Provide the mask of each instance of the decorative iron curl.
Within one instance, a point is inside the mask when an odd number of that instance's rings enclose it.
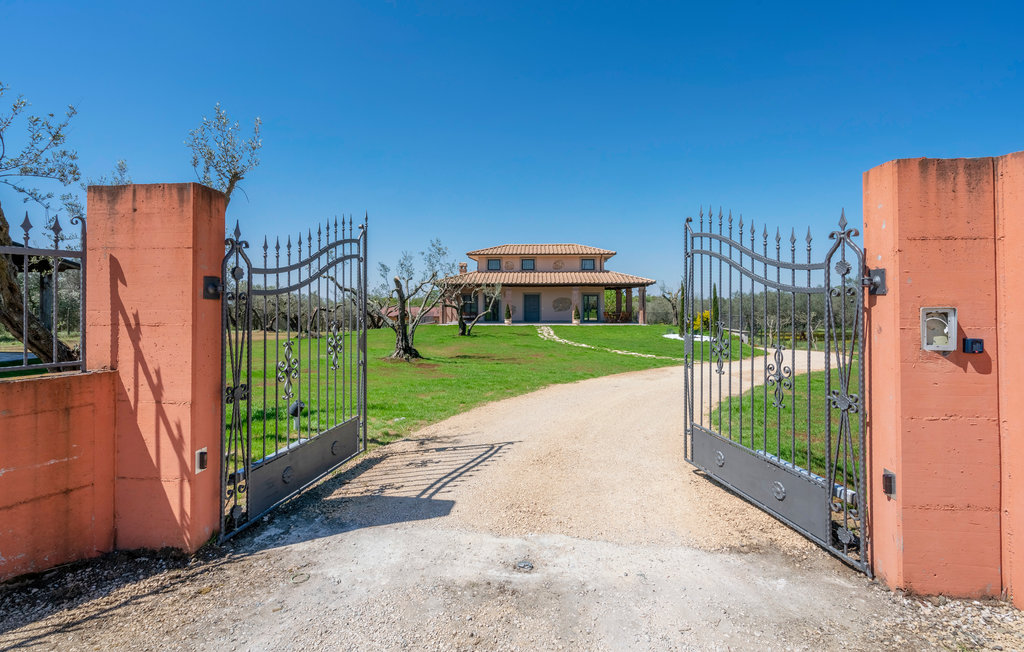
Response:
[[[344,338],[339,336],[338,325],[337,320],[332,320],[329,330],[329,334],[327,340],[327,351],[330,358],[330,369],[335,370],[339,369],[339,355],[343,354],[344,350]]]
[[[778,408],[784,408],[784,391],[793,389],[792,367],[787,366],[783,366],[784,358],[781,348],[777,347],[773,355],[774,362],[768,365],[766,371],[766,384],[774,387],[773,394],[773,407]]]
[[[860,400],[858,395],[854,394],[847,394],[843,393],[839,390],[831,390],[829,398],[830,406],[843,412],[856,413],[860,412]]]
[[[711,351],[715,358],[717,365],[716,373],[719,375],[724,375],[724,360],[731,356],[731,339],[726,340],[724,336],[724,331],[722,321],[717,321],[717,332],[712,346]]]
[[[277,380],[284,383],[284,388],[282,397],[285,401],[289,401],[294,397],[291,380],[298,378],[299,372],[299,362],[294,356],[292,352],[292,340],[287,340],[284,345],[284,360],[280,361],[277,366]]]

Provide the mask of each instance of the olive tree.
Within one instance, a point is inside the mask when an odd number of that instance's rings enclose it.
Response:
[[[49,211],[54,192],[37,189],[33,183],[38,181],[53,182],[65,187],[80,180],[77,151],[66,146],[68,125],[76,113],[75,107],[69,105],[62,116],[51,113],[40,115],[26,114],[29,104],[20,94],[5,113],[0,113],[0,183],[11,188],[27,201],[35,202]],[[44,363],[77,360],[76,352],[58,339],[54,347],[54,339],[48,327],[35,314],[24,314],[25,301],[18,280],[18,272],[8,256],[0,256],[0,324],[21,341]],[[13,244],[9,224],[0,205],[0,246]],[[0,100],[10,88],[0,82]],[[20,146],[11,147],[20,135]]]
[[[214,116],[211,120],[204,115],[199,126],[191,131],[184,144],[192,151],[192,164],[200,183],[223,192],[229,204],[233,192],[241,181],[261,163],[258,155],[263,143],[260,135],[261,119],[256,116],[252,136],[248,138],[242,136],[239,123],[231,121],[218,102],[214,110]]]

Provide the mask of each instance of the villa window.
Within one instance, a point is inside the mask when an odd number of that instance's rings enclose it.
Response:
[[[501,259],[487,259],[487,271],[501,271]]]
[[[475,295],[471,294],[462,294],[462,311],[464,316],[471,317],[475,317],[478,313],[478,304]]]
[[[595,259],[591,258],[582,258],[581,261],[581,270],[595,270]]]
[[[533,271],[535,268],[535,259],[521,259],[521,271]]]

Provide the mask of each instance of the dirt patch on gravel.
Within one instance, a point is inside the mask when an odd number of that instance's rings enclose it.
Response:
[[[413,437],[373,451],[223,547],[210,547],[195,557],[122,553],[0,586],[0,649],[258,649],[281,648],[534,650],[539,649],[768,649],[821,650],[1024,648],[1019,612],[1000,602],[926,601],[889,593],[768,516],[695,473],[682,459],[681,368],[666,368],[561,385],[480,407],[419,431]]]

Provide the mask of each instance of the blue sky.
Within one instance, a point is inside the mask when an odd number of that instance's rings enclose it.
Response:
[[[184,137],[218,101],[242,124],[263,118],[262,164],[242,185],[227,213],[250,237],[298,231],[332,215],[370,213],[372,270],[439,237],[461,261],[465,251],[508,242],[577,242],[618,250],[610,268],[672,282],[682,274],[682,219],[710,203],[769,225],[812,231],[822,241],[844,207],[852,224],[861,220],[861,172],[893,158],[987,156],[1024,149],[1024,11],[1018,3],[837,3],[455,2],[267,3],[0,2],[0,35],[5,53],[0,78],[41,113],[72,103],[80,109],[70,134],[86,176],[108,174],[117,159],[126,159],[135,182],[195,181]],[[0,187],[0,198],[9,216],[22,210],[9,190]]]

